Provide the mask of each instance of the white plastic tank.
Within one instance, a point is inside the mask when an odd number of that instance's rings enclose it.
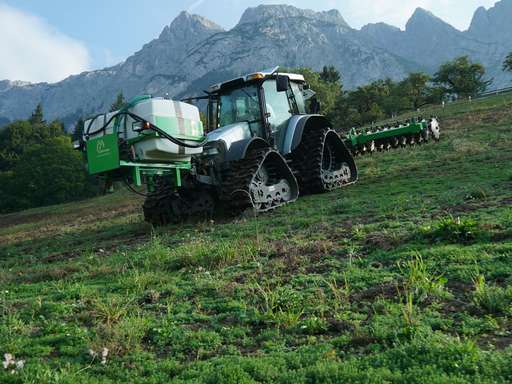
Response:
[[[129,111],[164,131],[169,135],[190,144],[195,145],[204,138],[204,129],[200,117],[199,109],[191,104],[160,98],[148,98],[137,102]],[[132,147],[138,161],[190,161],[191,156],[202,153],[202,148],[190,148],[179,146],[160,136],[151,130],[141,130],[141,124],[128,116],[124,116],[121,120],[118,131],[119,138],[126,140]],[[87,120],[84,125],[84,135],[100,130],[118,111],[99,116],[93,120]],[[112,134],[114,130],[114,119],[104,131],[90,136],[94,138],[104,134]]]

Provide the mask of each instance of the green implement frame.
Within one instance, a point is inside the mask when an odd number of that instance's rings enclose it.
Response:
[[[348,144],[354,148],[361,147],[369,143],[392,138],[402,136],[406,136],[419,134],[428,128],[428,122],[415,122],[399,127],[385,129],[375,132],[358,133],[354,127],[350,132],[347,138]]]
[[[167,175],[174,176],[176,187],[182,187],[182,177],[181,172],[191,170],[191,162],[176,162],[165,164],[157,164],[153,163],[149,164],[141,163],[135,163],[123,161],[120,161],[120,168],[131,168],[132,172],[133,181],[136,186],[142,186],[142,176],[147,176],[151,179],[155,176],[163,176]]]

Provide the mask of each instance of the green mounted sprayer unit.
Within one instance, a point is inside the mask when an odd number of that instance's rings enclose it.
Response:
[[[89,174],[103,176],[107,182],[123,181],[134,191],[132,185],[145,187],[144,215],[146,220],[154,225],[163,225],[184,220],[190,217],[208,217],[219,211],[228,214],[238,213],[250,208],[257,212],[265,212],[295,201],[300,195],[330,191],[355,183],[359,176],[353,156],[427,141],[431,137],[439,139],[439,125],[436,119],[414,121],[359,133],[354,130],[343,140],[326,118],[318,113],[318,102],[313,102],[315,94],[308,86],[302,75],[281,73],[275,70],[262,71],[211,86],[205,96],[181,101],[145,96],[136,98],[119,110],[108,114],[100,114],[85,122],[83,134],[78,146],[85,154]],[[207,126],[203,126],[198,108],[191,103],[201,99],[208,101]]]

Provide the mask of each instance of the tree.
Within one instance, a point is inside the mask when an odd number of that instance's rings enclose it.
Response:
[[[370,84],[359,87],[354,91],[350,92],[347,96],[349,105],[353,107],[359,114],[359,118],[354,122],[358,125],[362,125],[380,120],[385,117],[385,113],[383,106],[389,98],[391,94],[393,82],[390,80],[379,80]]]
[[[26,150],[39,143],[45,140],[65,135],[64,127],[61,122],[55,121],[49,124],[38,122],[38,119],[31,119],[27,121],[16,121],[6,126],[0,133],[0,172],[12,169],[16,163]]]
[[[6,126],[0,133],[0,172],[10,171],[26,148],[33,144],[36,139],[34,127],[29,121],[16,121]]]
[[[333,83],[340,84],[341,87],[341,76],[338,70],[333,66],[324,66],[322,72],[320,72],[320,79],[325,82],[329,83]]]
[[[72,149],[70,139],[67,135],[48,139],[33,146],[24,152],[12,170],[10,178],[8,173],[3,176],[7,184],[0,187],[0,194],[9,196],[8,202],[0,202],[0,210],[5,211],[24,209],[37,206],[56,204],[94,195],[95,189],[92,183],[88,183],[88,177],[84,169],[81,155]]]
[[[492,80],[484,80],[485,72],[485,67],[478,63],[473,63],[467,56],[463,56],[442,65],[434,76],[434,82],[442,87],[445,93],[449,93],[456,94],[463,97],[473,96],[477,94],[485,91],[488,86],[492,83]]]
[[[503,64],[503,70],[505,71],[512,72],[512,51],[506,58]]]
[[[321,74],[309,68],[300,68],[298,69],[290,69],[289,72],[302,74],[312,90],[316,92],[316,95],[321,104],[321,113],[325,115],[329,118],[331,118],[334,111],[337,98],[342,94],[342,86],[339,81],[329,82],[322,80]]]
[[[82,117],[81,116],[75,125],[72,137],[74,141],[79,140],[80,140],[81,137],[83,133],[84,127],[84,121]]]
[[[126,101],[122,92],[119,92],[114,103],[111,105],[110,112],[113,112],[118,110],[122,108],[126,103]]]
[[[383,81],[373,83],[376,84],[380,84],[381,91],[379,96],[377,97],[376,102],[387,117],[393,116],[403,111],[413,109],[413,103],[409,95],[409,88],[408,83],[404,82],[397,83],[389,78]]]
[[[42,105],[40,102],[36,107],[29,120],[30,123],[33,124],[45,124],[43,110]]]
[[[417,109],[426,104],[430,92],[430,88],[428,84],[431,79],[429,75],[420,72],[418,73],[411,73],[406,79],[399,83],[400,92],[407,98],[408,98],[411,104],[413,109]]]

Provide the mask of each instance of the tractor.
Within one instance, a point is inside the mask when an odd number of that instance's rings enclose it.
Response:
[[[434,120],[409,123],[394,129],[386,129],[384,136],[352,132],[344,141],[325,117],[319,113],[319,102],[301,74],[279,73],[278,68],[254,73],[210,86],[205,95],[180,101],[144,96],[134,99],[118,111],[98,115],[86,121],[82,137],[77,147],[85,152],[89,174],[104,176],[108,182],[123,181],[131,188],[145,184],[146,190],[143,208],[145,220],[156,226],[184,221],[191,217],[212,217],[217,211],[230,216],[251,208],[257,213],[270,211],[293,202],[301,195],[329,192],[352,184],[358,181],[358,172],[354,159],[370,143],[384,137],[386,143],[405,137],[426,138],[432,131]],[[193,103],[207,101],[207,124],[202,123],[199,110]]]

